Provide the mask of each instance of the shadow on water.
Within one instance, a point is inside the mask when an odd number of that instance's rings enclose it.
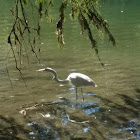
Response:
[[[24,130],[24,126],[20,125],[16,122],[14,118],[10,117],[5,117],[1,115],[0,116],[0,140],[24,140],[26,139],[19,138],[18,139],[18,134],[21,133],[25,135],[28,134],[29,130],[25,129]],[[25,136],[23,137],[25,138]]]
[[[61,140],[63,139],[70,140],[122,140],[127,139],[140,140],[140,112],[139,114],[140,106],[140,90],[136,88],[137,94],[136,98],[132,98],[126,95],[118,94],[117,97],[122,100],[123,104],[117,104],[114,100],[110,100],[105,98],[102,98],[94,94],[90,93],[85,93],[84,96],[90,96],[90,100],[80,101],[73,101],[65,98],[51,102],[47,102],[35,103],[37,105],[31,104],[33,105],[24,106],[20,112],[25,118],[26,125],[23,126],[18,124],[13,118],[7,118],[0,115],[0,140],[11,140],[9,139],[16,140],[30,139],[39,140]],[[23,137],[19,136],[20,133]]]
[[[103,111],[100,112],[96,115],[98,119],[108,130],[108,132],[106,132],[106,137],[109,139],[129,139],[140,140],[140,111],[139,113],[140,107],[140,95],[138,94],[137,93],[136,98],[133,98],[127,95],[119,94],[118,95],[118,96],[121,100],[122,98],[123,105],[115,103],[114,101],[103,98],[102,97],[102,102],[104,102],[107,107],[108,108],[104,108]],[[137,91],[135,92],[140,93],[140,90],[138,89],[135,90]]]

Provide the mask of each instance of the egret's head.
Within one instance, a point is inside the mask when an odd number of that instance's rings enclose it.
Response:
[[[49,67],[45,68],[45,71],[51,72],[54,71],[55,73],[55,70]]]
[[[55,80],[57,77],[56,71],[53,69],[48,67],[46,68],[45,68],[37,70],[35,71],[40,71],[38,72],[43,71],[52,72],[50,73],[54,74],[53,79]]]
[[[37,70],[35,70],[41,72],[39,71],[44,71],[53,72],[51,71],[55,72],[56,71],[51,68],[47,67],[48,68],[45,68]]]

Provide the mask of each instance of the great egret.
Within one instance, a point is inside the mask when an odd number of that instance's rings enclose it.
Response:
[[[90,86],[97,87],[97,86],[93,80],[86,75],[81,73],[73,72],[75,73],[70,73],[66,79],[65,80],[61,80],[59,79],[57,74],[55,70],[51,68],[47,67],[47,68],[36,70],[39,71],[45,71],[50,72],[54,75],[53,79],[57,82],[63,84],[68,84],[68,83],[74,86],[76,90],[76,100],[78,99],[77,92],[78,87],[81,87],[82,96],[83,96],[82,87],[85,86]],[[84,101],[84,96],[83,99]]]

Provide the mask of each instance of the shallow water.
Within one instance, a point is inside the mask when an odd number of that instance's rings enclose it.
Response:
[[[1,112],[0,117],[0,139],[39,139],[44,140],[48,139],[52,140],[71,139],[77,139],[100,140],[104,139],[111,140],[126,140],[130,139],[139,140],[140,138],[140,84],[140,29],[139,6],[140,2],[137,0],[124,0],[116,1],[105,0],[101,2],[101,14],[109,21],[111,30],[118,41],[117,47],[112,47],[111,43],[109,43],[106,37],[103,39],[96,37],[98,39],[99,53],[101,59],[106,65],[106,69],[102,67],[90,45],[89,41],[85,35],[81,37],[79,28],[77,21],[70,22],[67,18],[64,26],[65,32],[65,40],[66,44],[64,48],[60,49],[57,44],[57,40],[55,34],[55,22],[51,25],[45,21],[41,23],[42,27],[41,39],[38,44],[41,49],[40,58],[42,64],[38,64],[34,56],[30,53],[30,64],[27,64],[27,60],[23,58],[23,66],[22,70],[24,77],[24,81],[21,79],[19,72],[15,68],[14,60],[11,52],[9,52],[10,46],[7,43],[7,35],[10,30],[12,19],[9,10],[12,5],[12,2],[4,1],[2,5],[0,5],[0,28],[1,32],[0,39],[0,47],[1,51],[0,56],[0,76],[1,80],[0,85],[0,108]],[[82,101],[82,96],[79,88],[78,93],[78,101],[75,100],[75,90],[68,85],[66,86],[59,86],[59,84],[52,80],[52,74],[43,72],[39,73],[35,70],[45,67],[51,67],[55,69],[59,75],[60,79],[66,78],[69,73],[73,71],[81,72],[86,74],[94,80],[98,86],[97,88],[85,87],[83,89],[85,101]],[[35,104],[39,105],[35,108],[26,110],[26,116],[19,111],[29,108]],[[9,75],[8,77],[6,66],[8,66]],[[57,15],[54,9],[54,16],[55,18]],[[9,53],[8,59],[6,59],[8,51]],[[25,80],[27,87],[26,87],[24,82]]]

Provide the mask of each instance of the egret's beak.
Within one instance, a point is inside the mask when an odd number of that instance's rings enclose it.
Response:
[[[35,70],[39,72],[41,71],[44,71],[46,69],[38,69],[40,70]]]

